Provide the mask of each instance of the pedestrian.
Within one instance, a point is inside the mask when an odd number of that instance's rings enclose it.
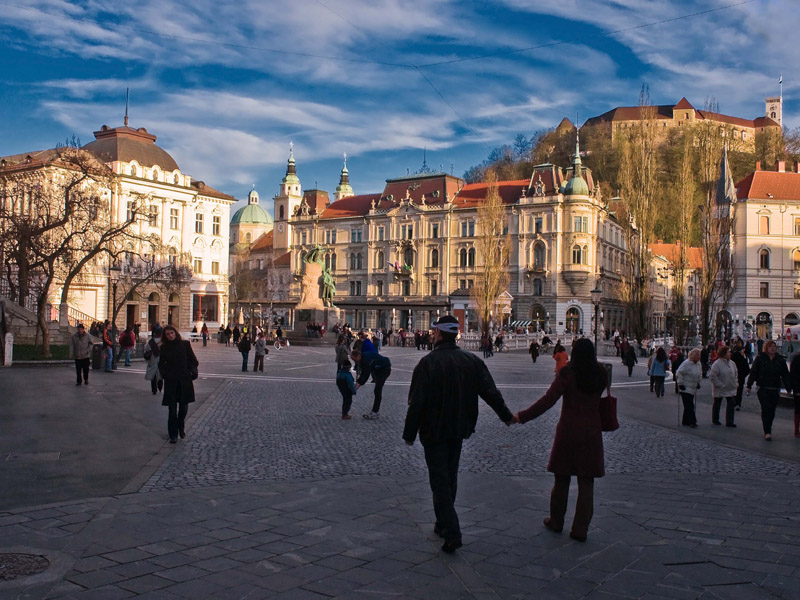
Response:
[[[76,333],[71,337],[70,348],[75,364],[76,375],[77,379],[76,386],[80,386],[82,382],[88,386],[88,379],[90,359],[93,343],[89,334],[86,333],[83,323],[78,323]]]
[[[553,353],[553,358],[556,364],[554,370],[557,375],[562,368],[566,365],[569,359],[565,349],[561,344],[560,341],[557,341]]]
[[[235,325],[233,330],[232,333],[232,339],[234,346],[238,348],[238,345],[241,335],[238,325]]]
[[[773,340],[767,340],[763,346],[763,352],[756,357],[747,381],[748,395],[754,382],[758,385],[757,396],[762,410],[761,415],[764,434],[766,442],[772,440],[771,430],[775,415],[775,411],[779,400],[781,384],[788,392],[792,392],[791,381],[785,359],[777,353],[777,343]]]
[[[352,403],[353,396],[357,393],[354,380],[351,371],[352,366],[349,360],[345,358],[342,362],[338,364],[336,378],[336,384],[342,396],[342,420],[349,420],[353,418],[349,413]]]
[[[335,358],[337,365],[337,371],[340,369],[342,364],[347,361],[349,365],[349,348],[348,350],[346,335],[340,334],[337,339],[337,342],[335,348],[336,358]]]
[[[717,350],[717,360],[713,363],[708,375],[712,385],[712,424],[721,425],[720,418],[721,403],[724,398],[726,404],[726,427],[736,427],[734,421],[736,392],[739,379],[736,365],[730,358],[730,350],[728,346],[723,346]]]
[[[387,356],[376,353],[373,346],[373,350],[354,350],[351,355],[351,358],[360,365],[360,373],[357,379],[355,387],[357,390],[367,382],[371,374],[374,384],[374,400],[371,412],[363,414],[363,419],[378,419],[382,398],[382,392],[385,382],[391,374],[391,362]],[[366,339],[362,348],[367,349],[367,343],[372,346]]]
[[[790,373],[792,387],[794,402],[794,434],[795,438],[800,438],[800,352],[792,358]]]
[[[532,361],[535,364],[539,355],[539,345],[535,338],[531,343],[529,349],[529,354],[531,355]]]
[[[193,384],[193,380],[197,378],[199,364],[189,341],[181,339],[180,335],[175,327],[167,324],[164,329],[160,351],[159,370],[164,380],[164,392],[161,405],[168,407],[168,433],[171,443],[176,443],[178,436],[185,438],[185,421],[188,411],[188,404],[195,401]]]
[[[704,346],[701,351],[701,357],[700,357],[702,368],[702,377],[707,379],[707,373],[710,367],[710,351],[708,346]]]
[[[265,357],[268,352],[266,340],[263,331],[259,331],[255,343],[253,344],[255,352],[254,366],[253,371],[257,371],[264,372],[264,361]]]
[[[251,343],[247,334],[241,335],[241,339],[237,345],[237,349],[238,349],[242,356],[242,371],[245,372],[249,369],[247,369],[249,353],[251,349]]]
[[[675,358],[670,360],[671,366],[671,370],[673,377],[675,390],[675,394],[679,394],[678,384],[675,375],[677,371],[680,366],[686,359],[682,351],[679,348],[675,354]]]
[[[738,384],[734,403],[736,411],[741,411],[744,384],[750,372],[750,366],[744,353],[744,349],[740,341],[733,349],[731,353],[731,359],[736,366],[737,370]]]
[[[144,358],[147,362],[145,379],[150,381],[152,394],[155,395],[163,389],[163,380],[159,371],[160,353],[160,347],[163,331],[160,325],[156,324],[153,328],[151,338],[148,342],[144,354]]]
[[[631,377],[634,365],[638,363],[638,360],[636,356],[636,353],[632,345],[627,344],[623,354],[622,360],[624,365],[627,366],[629,379]]]
[[[659,347],[653,356],[652,362],[650,366],[650,375],[654,385],[654,389],[657,397],[664,397],[664,385],[666,374],[669,371],[670,365],[666,352],[663,347]]]
[[[209,335],[209,331],[206,323],[204,322],[201,329],[201,334],[203,343],[203,347],[206,347]]]
[[[547,468],[554,476],[554,483],[550,497],[550,515],[542,521],[546,528],[555,532],[561,532],[564,526],[571,476],[577,476],[578,493],[570,537],[585,543],[593,513],[594,478],[604,477],[604,456],[600,412],[600,399],[603,392],[610,388],[606,371],[598,362],[593,344],[587,337],[574,341],[570,363],[560,370],[547,392],[535,403],[515,416],[514,422],[525,423],[541,415],[554,406],[559,399],[563,396],[562,408]]]
[[[106,320],[102,328],[102,340],[105,359],[105,367],[104,371],[107,373],[113,373],[113,355],[114,357],[113,347],[114,337],[112,328],[109,322]]]
[[[119,342],[121,350],[125,358],[125,367],[131,367],[131,355],[136,343],[136,338],[131,325],[127,325],[125,329],[119,337]]]
[[[441,549],[447,553],[452,553],[462,546],[462,535],[458,517],[454,505],[456,500],[458,469],[463,441],[474,433],[479,411],[478,400],[479,396],[491,407],[503,422],[510,424],[513,418],[483,361],[472,353],[459,348],[456,342],[459,327],[457,318],[446,314],[433,324],[434,349],[420,360],[414,370],[408,398],[408,407],[403,434],[405,443],[412,446],[418,434],[422,444],[427,465],[435,515],[434,533],[445,539]]]
[[[231,328],[229,324],[225,328],[224,332],[224,336],[225,346],[228,347],[230,346],[230,342],[232,338],[233,333]]]
[[[682,363],[676,372],[676,378],[684,409],[681,422],[682,425],[697,428],[697,421],[695,407],[695,402],[696,390],[700,389],[700,382],[702,378],[702,366],[699,364],[701,351],[696,348],[689,351],[688,359]]]

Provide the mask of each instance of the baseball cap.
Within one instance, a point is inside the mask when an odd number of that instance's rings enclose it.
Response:
[[[459,323],[457,318],[450,315],[446,315],[441,317],[435,322],[431,324],[431,328],[435,328],[440,330],[446,333],[458,333],[459,327]]]

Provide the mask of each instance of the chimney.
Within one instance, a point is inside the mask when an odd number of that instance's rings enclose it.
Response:
[[[795,164],[795,170],[794,168],[795,173],[800,173],[800,161],[796,161]]]
[[[761,161],[757,161],[756,164],[755,170],[757,171],[761,171]]]
[[[786,172],[785,166],[786,168],[786,161],[782,160],[778,161],[777,162],[777,172],[782,173]]]

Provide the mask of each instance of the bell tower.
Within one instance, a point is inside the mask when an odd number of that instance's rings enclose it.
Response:
[[[770,97],[766,98],[766,116],[782,126],[782,96]]]
[[[299,207],[302,201],[302,188],[296,172],[296,166],[293,154],[293,144],[290,142],[289,156],[286,173],[280,185],[279,194],[274,197],[274,226],[273,249],[278,250],[288,250],[291,243],[291,229],[290,220],[294,213],[295,209]]]

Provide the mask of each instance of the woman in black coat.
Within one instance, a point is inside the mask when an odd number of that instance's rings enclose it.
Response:
[[[164,389],[162,405],[168,407],[168,432],[171,443],[176,443],[178,435],[185,438],[185,421],[188,410],[188,404],[195,400],[192,380],[197,378],[199,364],[189,341],[182,340],[176,328],[168,324],[164,329],[160,355],[159,370],[164,382]]]

